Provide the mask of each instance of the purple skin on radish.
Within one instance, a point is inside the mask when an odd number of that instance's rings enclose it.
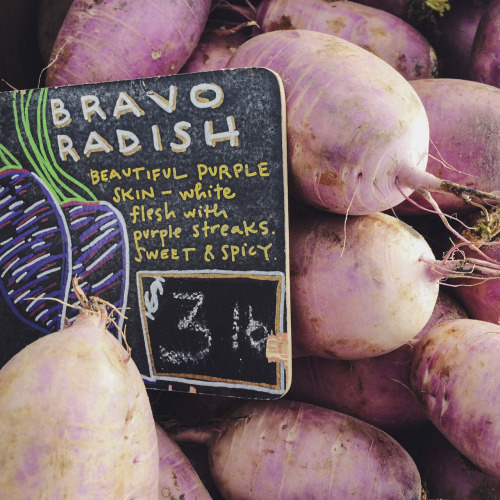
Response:
[[[315,357],[295,358],[293,362],[293,377],[291,388],[286,397],[339,411],[356,417],[388,432],[414,428],[429,421],[410,389],[410,370],[414,345],[431,327],[440,322],[451,319],[467,317],[466,313],[455,300],[441,290],[431,318],[415,339],[395,350],[384,355],[360,360],[338,360]]]
[[[423,237],[399,219],[382,213],[358,217],[345,217],[317,211],[290,221],[291,308],[294,355],[307,355],[350,360],[377,356],[392,351],[414,338],[427,323],[434,309],[439,291],[439,276],[432,271],[429,263],[435,260],[432,251]]]
[[[286,400],[250,401],[238,406],[217,423],[202,429],[193,428],[170,434],[174,440],[204,443],[208,449],[211,472],[218,489],[224,498],[236,500],[302,500],[306,498],[328,499],[363,498],[386,500],[420,499],[421,491],[420,477],[414,462],[406,451],[391,437],[382,431],[357,419],[328,409]]]
[[[363,0],[358,3],[380,9],[392,14],[403,19],[407,19],[408,15],[410,0]]]
[[[467,284],[467,280],[454,280],[452,284],[465,285],[469,286],[457,286],[452,289],[454,294],[462,303],[464,307],[472,318],[498,324],[500,316],[500,280],[495,279],[487,280],[479,280]],[[492,210],[489,215],[490,221],[494,221],[494,224],[491,223],[487,224],[484,217],[474,220],[471,226],[478,228],[479,234],[468,235],[468,238],[476,243],[484,254],[496,262],[500,262],[500,248],[498,244],[499,220],[499,215],[497,210]],[[463,246],[462,250],[465,256],[469,256],[474,253],[467,246]],[[492,231],[483,231],[488,225]]]
[[[46,86],[56,86],[149,77],[177,73],[186,62],[197,44],[207,20],[211,3],[210,0],[135,0],[131,3],[120,0],[76,0],[72,4],[65,18],[55,42],[46,76]]]
[[[496,87],[500,87],[500,65],[498,57],[500,34],[500,0],[491,0],[488,4],[486,9],[479,23],[473,43],[471,58],[471,79],[483,83],[491,85]]]
[[[160,425],[156,422],[156,430],[158,442],[159,464],[159,479],[158,500],[176,499],[193,500],[211,500],[211,497],[202,482],[197,473],[177,443],[171,439]]]
[[[433,48],[421,33],[400,18],[380,9],[347,0],[343,1],[326,2],[322,0],[308,0],[300,2],[292,0],[264,0],[258,7],[256,20],[262,32],[295,29],[312,30],[336,36],[349,41],[365,49],[384,60],[409,80],[420,78],[437,77],[437,59]]]
[[[102,306],[97,304],[90,310],[83,310],[71,327],[40,338],[26,347],[9,360],[0,371],[0,437],[2,444],[0,452],[0,489],[3,498],[15,499],[43,497],[53,499],[108,499],[117,498],[157,500],[159,462],[156,431],[150,404],[142,377],[130,356],[117,339],[106,330],[108,315]]]
[[[483,191],[500,192],[500,142],[497,137],[500,126],[500,89],[479,82],[457,79],[440,78],[436,79],[415,80],[410,83],[422,101],[429,119],[430,137],[429,157],[426,170],[438,178],[449,180],[461,185],[472,186]],[[452,213],[474,210],[478,208],[449,193],[434,193],[433,198],[443,212]],[[394,208],[398,214],[421,214],[425,211],[406,201]],[[429,209],[433,209],[417,192],[409,198]]]
[[[212,32],[205,32],[200,39],[198,44],[185,65],[181,68],[180,73],[190,73],[214,70],[224,69],[229,59],[233,56],[237,49],[245,40],[244,35],[240,32],[225,34],[219,34]]]
[[[498,480],[500,479],[500,425],[498,405],[500,378],[498,363],[500,352],[500,325],[472,319],[456,319],[434,326],[417,344],[412,365],[411,380],[413,390],[429,418],[441,433],[464,455],[487,474]]]
[[[386,210],[400,203],[416,189],[429,192],[454,190],[460,196],[463,186],[453,186],[425,171],[429,144],[429,122],[422,102],[408,81],[385,61],[352,43],[334,36],[306,30],[285,30],[257,35],[240,46],[227,67],[265,66],[281,75],[285,90],[287,114],[288,158],[291,192],[302,201],[317,208],[338,213],[360,215]]]

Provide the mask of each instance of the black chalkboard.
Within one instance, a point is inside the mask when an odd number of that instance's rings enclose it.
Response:
[[[290,353],[288,287],[286,164],[283,87],[277,74],[263,68],[245,68],[144,79],[0,93],[0,312],[16,333],[15,339],[4,339],[1,364],[34,338],[58,330],[76,314],[70,306],[79,304],[71,280],[76,274],[85,293],[102,298],[126,313],[127,320],[116,317],[117,329],[125,326],[133,357],[149,387],[155,388],[272,399],[284,395],[290,380]]]

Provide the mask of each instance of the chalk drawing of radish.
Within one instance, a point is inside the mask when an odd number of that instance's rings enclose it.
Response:
[[[78,313],[62,304],[80,305],[71,286],[72,277],[80,276],[80,285],[86,295],[100,297],[125,313],[129,283],[129,265],[128,236],[122,214],[107,202],[98,200],[88,187],[72,177],[58,165],[47,133],[46,112],[48,89],[40,89],[37,99],[33,99],[33,90],[26,92],[13,92],[13,109],[18,141],[24,155],[22,162],[0,143],[0,289],[7,304],[22,321],[45,333],[60,330],[65,320],[72,321]],[[30,119],[30,106],[36,106],[36,122],[33,128]],[[116,324],[122,329],[124,318],[116,317]]]
[[[63,303],[52,300],[66,301],[68,294],[71,272],[71,255],[69,245],[68,230],[62,210],[37,176],[23,169],[3,170],[0,175],[0,287],[4,296],[13,307],[13,312],[18,318],[45,333],[61,329],[62,321],[66,314],[66,307]],[[41,300],[34,301],[22,300],[38,296]]]

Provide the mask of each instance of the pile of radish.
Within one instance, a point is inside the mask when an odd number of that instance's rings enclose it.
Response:
[[[72,325],[37,339],[0,368],[0,495],[2,499],[242,499],[491,499],[500,499],[500,58],[500,0],[411,2],[404,0],[133,0],[25,0],[0,15],[0,90],[46,87],[261,65],[279,73],[285,89],[290,206],[290,281],[293,359],[291,390],[280,401],[256,401],[148,391],[127,348],[125,333],[120,343],[114,334],[121,331],[115,305],[104,298],[86,297],[75,278],[72,291],[82,305]],[[24,26],[18,9],[28,6],[30,19]],[[37,37],[27,30],[37,24]]]

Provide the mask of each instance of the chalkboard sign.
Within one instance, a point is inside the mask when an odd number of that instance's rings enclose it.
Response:
[[[0,313],[16,335],[2,341],[1,364],[33,339],[57,330],[75,318],[78,298],[72,287],[72,277],[78,276],[84,293],[104,299],[126,314],[127,320],[117,315],[113,333],[126,326],[127,342],[147,385],[153,388],[259,398],[281,398],[290,384],[290,341],[288,280],[286,164],[283,87],[277,74],[264,68],[244,68],[143,79],[0,93]]]

